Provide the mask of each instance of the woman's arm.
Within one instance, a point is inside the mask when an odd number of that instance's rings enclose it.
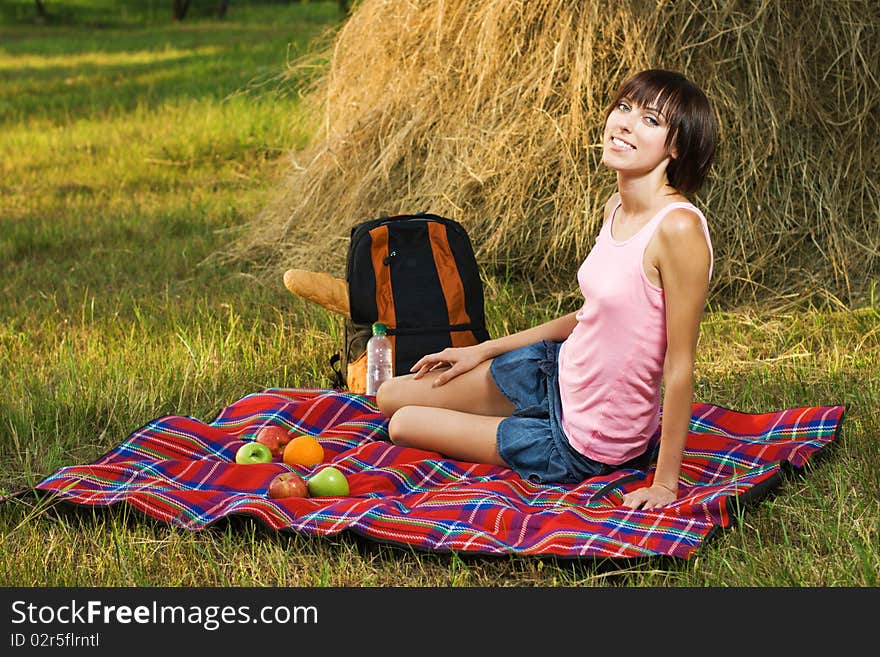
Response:
[[[436,377],[433,383],[435,387],[443,384],[457,376],[472,369],[482,362],[507,352],[545,339],[557,341],[565,340],[577,323],[576,313],[570,313],[566,315],[522,331],[467,347],[451,347],[439,352],[426,355],[414,364],[411,371],[415,373],[414,378],[419,379],[426,373],[440,367],[448,367],[445,371]]]
[[[563,316],[519,332],[484,342],[479,345],[486,359],[494,357],[543,340],[562,341],[568,337],[577,324],[576,311]]]
[[[665,386],[660,447],[653,484],[636,490],[624,496],[623,504],[632,508],[652,508],[669,504],[677,498],[679,474],[693,406],[693,374],[700,323],[708,292],[710,253],[699,217],[687,210],[674,210],[662,220],[658,229],[659,267],[665,296],[667,342],[664,381]]]

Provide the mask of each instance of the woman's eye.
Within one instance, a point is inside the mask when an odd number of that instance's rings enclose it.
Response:
[[[650,125],[659,125],[659,123],[656,118],[655,118],[651,116],[646,116],[645,119]]]
[[[617,106],[618,109],[622,111],[627,111],[631,108],[625,103],[621,102],[619,102]]]

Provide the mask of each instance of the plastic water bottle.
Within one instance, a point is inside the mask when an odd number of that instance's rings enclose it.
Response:
[[[393,363],[391,342],[386,333],[387,329],[385,323],[373,323],[372,328],[372,335],[367,344],[367,359],[366,394],[374,396],[382,382],[393,377]]]

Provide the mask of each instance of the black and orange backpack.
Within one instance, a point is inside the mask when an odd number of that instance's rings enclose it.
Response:
[[[468,346],[490,339],[485,320],[483,286],[471,241],[464,228],[455,220],[427,213],[384,216],[358,224],[351,231],[346,270],[350,316],[345,318],[344,347],[330,360],[334,371],[334,386],[362,393],[366,386],[366,347],[374,321],[386,324],[393,347],[394,375],[406,374],[422,356],[452,346]]]

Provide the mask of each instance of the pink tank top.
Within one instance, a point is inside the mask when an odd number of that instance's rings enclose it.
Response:
[[[634,235],[625,241],[612,239],[611,228],[620,202],[604,224],[593,248],[578,271],[577,279],[586,302],[577,314],[577,324],[562,346],[559,355],[559,382],[564,432],[575,449],[590,458],[611,465],[617,465],[642,454],[659,424],[661,382],[666,350],[666,324],[664,292],[648,280],[643,267],[644,252],[663,216],[675,208],[685,208],[699,215],[710,252],[710,278],[712,270],[712,250],[706,219],[696,207],[689,203],[678,202],[667,205]]]

